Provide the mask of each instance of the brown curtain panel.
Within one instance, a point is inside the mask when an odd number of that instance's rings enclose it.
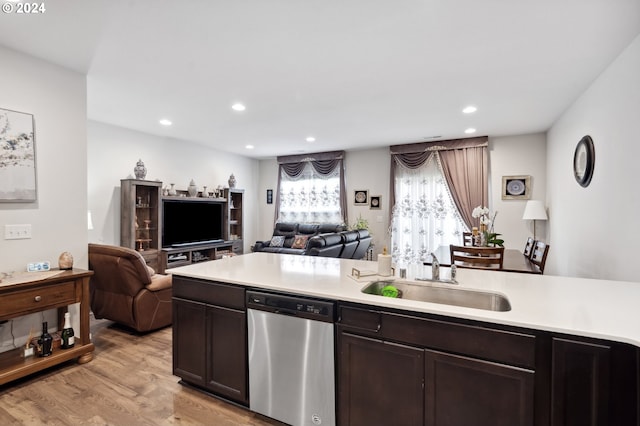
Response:
[[[474,220],[471,214],[474,208],[479,205],[486,206],[488,202],[488,137],[471,138],[420,143],[390,146],[391,160],[390,193],[390,210],[389,215],[391,219],[392,209],[395,204],[395,178],[396,164],[400,163],[409,168],[416,168],[424,164],[432,153],[437,152],[440,157],[444,175],[455,203],[465,223],[471,230]]]
[[[280,190],[282,171],[291,177],[296,177],[301,174],[306,164],[310,163],[316,172],[321,175],[328,175],[334,171],[336,167],[340,167],[340,207],[343,223],[347,223],[347,201],[346,188],[344,176],[344,151],[331,151],[318,153],[288,156],[278,156],[277,161],[279,165],[277,187],[276,192],[274,225],[278,218],[280,213]]]

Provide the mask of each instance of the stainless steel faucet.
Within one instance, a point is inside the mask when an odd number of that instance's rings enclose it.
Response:
[[[432,258],[432,280],[436,280],[435,281],[439,280],[440,269],[440,265],[438,260],[434,253],[432,251],[430,254]]]

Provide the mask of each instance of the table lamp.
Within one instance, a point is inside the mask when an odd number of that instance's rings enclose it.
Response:
[[[534,240],[536,239],[535,232],[535,220],[546,220],[548,219],[546,211],[543,202],[539,200],[529,200],[526,204],[523,215],[522,220],[533,220],[533,228]]]

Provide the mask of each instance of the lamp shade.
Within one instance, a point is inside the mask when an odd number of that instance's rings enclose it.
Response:
[[[542,201],[538,200],[529,200],[526,204],[523,215],[522,220],[546,220],[548,219],[547,215],[546,210]]]

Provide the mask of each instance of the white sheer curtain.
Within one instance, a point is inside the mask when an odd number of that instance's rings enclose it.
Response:
[[[310,162],[304,166],[303,172],[297,177],[293,178],[281,170],[280,193],[280,205],[278,222],[317,223],[343,223],[343,218],[340,205],[340,167],[336,167],[334,171],[328,176],[323,176],[317,173]]]
[[[438,152],[434,152],[420,168],[410,169],[396,162],[395,186],[396,202],[392,210],[391,233],[391,253],[396,264],[403,265],[414,263],[420,263],[427,259],[430,252],[435,250],[441,245],[462,244],[462,232],[467,230],[453,201],[444,177]]]

